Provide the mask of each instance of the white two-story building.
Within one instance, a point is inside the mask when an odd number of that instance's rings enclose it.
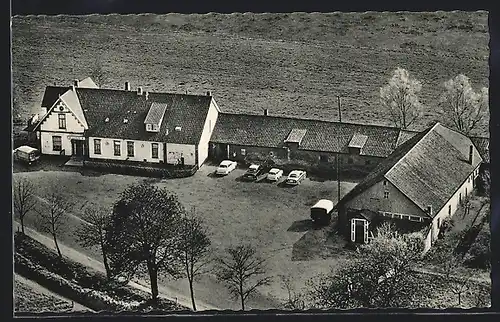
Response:
[[[76,81],[71,87],[58,87],[50,86],[46,88],[42,102],[42,108],[47,110],[29,130],[37,133],[42,154],[76,156],[91,160],[109,160],[156,163],[194,165],[201,166],[208,156],[208,143],[216,123],[220,110],[209,91],[204,95],[196,95],[148,92],[139,87],[135,90],[130,90],[130,85],[127,81],[123,90],[107,89],[99,89],[91,79]]]

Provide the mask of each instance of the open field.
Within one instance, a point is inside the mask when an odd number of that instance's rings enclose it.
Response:
[[[437,119],[437,100],[443,88],[442,83],[460,73],[469,76],[475,87],[488,86],[488,32],[486,12],[386,13],[347,13],[221,14],[188,15],[174,14],[159,15],[149,14],[138,15],[42,16],[13,17],[12,29],[13,80],[18,90],[20,103],[25,113],[33,112],[40,103],[45,85],[69,85],[73,79],[89,76],[93,60],[100,56],[108,73],[108,80],[103,87],[122,88],[125,81],[130,81],[133,87],[143,86],[145,90],[203,93],[210,89],[223,111],[261,113],[261,108],[268,108],[272,115],[286,115],[337,120],[337,94],[343,97],[343,119],[349,121],[387,124],[387,117],[379,110],[378,95],[379,89],[388,79],[393,69],[399,66],[405,68],[423,83],[422,100],[426,107],[425,114],[414,128],[420,128]],[[488,119],[482,123],[478,134],[488,135]]]
[[[337,184],[333,181],[319,182],[307,179],[297,187],[285,188],[273,183],[261,182],[243,182],[238,179],[244,173],[244,169],[237,169],[227,177],[215,177],[211,174],[215,168],[206,164],[193,177],[173,180],[158,180],[116,175],[84,176],[77,172],[55,171],[15,172],[14,177],[28,177],[36,186],[41,198],[52,184],[56,184],[61,193],[72,200],[75,204],[73,213],[69,215],[61,240],[67,245],[95,259],[101,259],[98,251],[81,248],[75,241],[75,230],[81,222],[80,218],[85,202],[90,201],[109,206],[118,198],[120,192],[129,184],[145,180],[149,180],[176,193],[186,207],[196,207],[198,214],[202,216],[211,234],[214,255],[221,254],[227,246],[242,243],[250,243],[258,249],[260,254],[268,259],[269,273],[276,278],[271,286],[262,289],[261,294],[249,302],[250,307],[262,309],[276,307],[285,295],[285,290],[281,288],[279,274],[292,275],[297,287],[302,287],[307,279],[321,273],[325,273],[345,260],[344,243],[335,237],[329,238],[329,233],[324,229],[312,230],[309,220],[309,207],[320,198],[336,199],[337,193]],[[196,296],[204,302],[221,308],[238,309],[238,301],[232,301],[227,291],[213,276],[207,276],[195,284]],[[181,280],[173,281],[165,277],[161,282],[178,292],[188,294],[187,281]],[[29,227],[36,227],[35,215],[28,215],[26,222]],[[346,182],[342,184],[342,194],[346,193],[356,184]]]

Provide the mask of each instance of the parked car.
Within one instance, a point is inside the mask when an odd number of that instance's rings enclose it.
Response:
[[[279,181],[283,174],[283,170],[277,168],[273,168],[268,172],[267,177],[267,179],[270,181]]]
[[[28,146],[21,146],[13,150],[13,158],[15,161],[19,161],[27,163],[30,165],[33,163],[37,162],[40,158],[41,154],[39,150],[35,148]]]
[[[291,185],[296,185],[300,184],[300,182],[306,178],[306,172],[301,170],[294,170],[290,172],[286,180],[285,181],[286,184]]]
[[[219,166],[216,170],[216,174],[221,175],[226,175],[233,171],[236,167],[238,162],[229,160],[225,160],[221,162]]]
[[[312,221],[316,224],[321,225],[325,225],[329,224],[331,220],[334,207],[333,201],[325,199],[321,199],[315,204],[311,207],[311,214],[310,214]]]
[[[265,171],[264,166],[257,164],[251,164],[248,169],[243,176],[244,179],[252,181],[257,180],[257,178],[261,175],[265,173]]]

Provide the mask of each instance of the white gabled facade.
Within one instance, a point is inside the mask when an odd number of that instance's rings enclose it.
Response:
[[[197,164],[199,168],[206,160],[208,158],[209,144],[210,139],[217,121],[220,110],[214,99],[212,98],[210,105],[205,122],[203,130],[200,141],[197,148],[198,157]]]
[[[87,124],[75,112],[70,104],[68,104],[64,98],[64,93],[47,112],[44,117],[40,120],[39,125],[41,153],[52,155],[71,155],[84,152],[84,133]]]

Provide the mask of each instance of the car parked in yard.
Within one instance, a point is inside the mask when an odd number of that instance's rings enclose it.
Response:
[[[26,163],[30,165],[34,163],[40,159],[41,154],[39,150],[35,148],[28,146],[21,146],[13,150],[13,159],[16,161],[20,161]]]
[[[267,180],[272,181],[279,181],[283,174],[283,170],[277,168],[273,168],[268,172],[267,176]]]
[[[290,172],[285,182],[288,185],[297,185],[306,178],[306,172],[301,170],[294,170]]]
[[[251,181],[254,181],[258,179],[258,177],[265,173],[265,170],[263,165],[255,164],[251,164],[243,176],[243,179]]]
[[[216,170],[216,174],[219,175],[226,175],[233,171],[236,167],[238,162],[229,160],[225,160],[223,161],[222,161]]]

